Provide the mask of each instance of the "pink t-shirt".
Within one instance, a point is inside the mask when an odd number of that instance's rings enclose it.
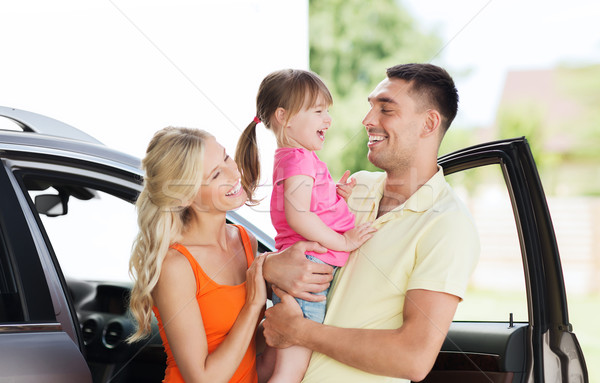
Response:
[[[336,193],[336,187],[325,163],[320,160],[314,152],[301,148],[278,148],[275,153],[273,177],[273,189],[271,199],[271,216],[272,222],[277,232],[275,239],[275,244],[278,251],[286,248],[301,240],[308,240],[291,229],[285,217],[284,204],[284,180],[295,175],[306,175],[314,178],[314,183],[311,196],[310,211],[318,215],[321,220],[330,228],[341,234],[354,227],[354,216],[349,210],[345,200]],[[307,252],[307,254],[314,256],[326,263],[335,266],[343,266],[348,258],[348,252],[329,250],[325,253]]]

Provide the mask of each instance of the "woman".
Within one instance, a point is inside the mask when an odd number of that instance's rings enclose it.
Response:
[[[256,239],[242,227],[226,224],[226,211],[240,207],[248,198],[240,182],[240,174],[235,163],[213,136],[201,130],[169,127],[157,132],[151,141],[142,164],[145,171],[144,187],[137,201],[139,232],[135,241],[130,262],[130,271],[135,281],[131,296],[131,311],[138,324],[138,330],[130,337],[130,341],[135,341],[149,334],[152,312],[156,315],[167,358],[167,365],[164,382],[257,382],[254,335],[266,301],[266,287],[262,275],[263,255],[254,259],[257,247]]]

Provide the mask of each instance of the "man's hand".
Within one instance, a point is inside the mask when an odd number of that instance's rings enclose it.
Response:
[[[273,286],[273,292],[280,297],[281,302],[267,310],[265,314],[265,319],[262,323],[264,330],[264,336],[267,344],[272,347],[279,348],[286,348],[295,344],[294,339],[295,335],[298,331],[303,319],[303,315],[299,305],[293,297],[275,286]]]
[[[348,179],[350,175],[350,171],[346,170],[342,177],[336,185],[336,190],[337,194],[341,196],[347,202],[350,195],[357,182],[353,177],[349,182]]]
[[[313,293],[324,291],[328,286],[333,277],[333,267],[309,261],[304,254],[308,251],[313,251],[321,253],[326,252],[325,248],[314,242],[302,242],[296,243],[290,247],[278,253],[274,253],[268,254],[263,267],[263,277],[270,283],[284,290],[293,296],[308,301],[321,301],[327,298],[322,295],[314,295]]]

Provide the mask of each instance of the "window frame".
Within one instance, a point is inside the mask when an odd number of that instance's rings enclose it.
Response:
[[[9,174],[10,169],[3,160],[0,169],[0,193],[3,197],[0,201],[0,226],[11,265],[14,280],[16,284],[23,312],[23,320],[19,322],[23,324],[40,323],[55,323],[56,319],[49,289],[41,261],[38,256],[38,251],[27,220],[22,210],[16,190]]]

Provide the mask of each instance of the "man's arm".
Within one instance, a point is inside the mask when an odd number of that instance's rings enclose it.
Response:
[[[405,300],[403,317],[404,321],[400,328],[389,330],[353,329],[328,326],[303,318],[296,302],[288,295],[282,295],[282,303],[267,310],[264,324],[267,343],[274,347],[286,347],[292,345],[299,345],[324,354],[340,362],[367,372],[380,375],[391,376],[418,381],[424,379],[431,369],[447,333],[459,301],[458,297],[444,293],[418,289],[408,291]]]
[[[325,264],[321,264],[309,261],[305,255],[307,251],[325,252],[327,249],[314,242],[298,242],[281,252],[269,254],[265,260],[263,268],[263,276],[270,284],[278,287],[295,297],[309,301],[320,301],[325,299],[325,296],[311,294],[314,293],[324,291],[329,285],[332,279],[333,267]]]

